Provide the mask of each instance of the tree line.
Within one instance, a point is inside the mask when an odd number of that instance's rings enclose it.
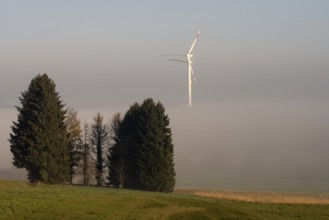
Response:
[[[60,98],[53,80],[49,78],[47,74],[38,74],[31,82],[27,90],[23,92],[19,98],[21,106],[17,107],[18,113],[17,121],[11,126],[10,143],[10,149],[13,155],[13,164],[18,168],[23,168],[27,170],[29,182],[36,184],[40,182],[48,184],[62,184],[73,183],[74,178],[80,177],[82,185],[94,184],[98,186],[109,186],[113,187],[165,192],[171,192],[175,184],[174,156],[171,130],[169,126],[169,117],[165,113],[165,107],[159,102],[154,102],[150,97],[142,102],[133,104],[123,116],[119,113],[114,114],[110,122],[106,123],[100,112],[93,119],[93,123],[81,125],[77,111],[71,108],[66,109]]]

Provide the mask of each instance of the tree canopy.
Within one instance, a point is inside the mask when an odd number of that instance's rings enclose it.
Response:
[[[28,172],[28,177],[30,182],[63,183],[69,181],[70,169],[67,130],[64,122],[66,112],[61,101],[54,82],[45,74],[38,74],[31,82],[27,90],[23,92],[19,99],[22,106],[17,108],[18,112],[18,117],[17,122],[13,122],[12,131],[10,135],[10,148],[13,155],[13,164],[18,168],[25,168]]]
[[[117,180],[119,170],[124,177],[123,187],[128,188],[139,189],[153,191],[171,192],[175,184],[175,175],[173,157],[173,147],[171,135],[171,130],[169,127],[169,119],[161,102],[156,103],[151,99],[147,99],[140,105],[136,103],[130,107],[123,119],[119,124],[118,137],[110,152],[115,160],[110,160],[110,169],[115,171],[111,174],[110,172],[110,181],[115,186],[121,182]],[[123,162],[125,167],[120,167]]]
[[[173,190],[175,183],[175,175],[173,157],[173,147],[171,134],[171,130],[169,127],[169,119],[167,115],[165,115],[165,110],[163,106],[160,102],[156,103],[151,99],[146,99],[140,107],[140,116],[138,122],[138,136],[139,138],[137,160],[137,169],[140,187],[145,190],[166,192],[170,192]]]

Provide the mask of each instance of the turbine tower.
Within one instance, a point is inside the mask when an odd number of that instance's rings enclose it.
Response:
[[[184,55],[167,55],[170,56],[182,56],[186,57],[186,61],[177,59],[169,59],[167,60],[173,61],[182,62],[187,64],[187,68],[188,84],[188,97],[189,105],[191,108],[192,104],[192,74],[193,76],[194,81],[196,81],[193,70],[192,65],[193,61],[192,60],[193,55],[192,52],[197,40],[198,40],[201,29],[201,27],[198,31],[196,36],[188,52]]]

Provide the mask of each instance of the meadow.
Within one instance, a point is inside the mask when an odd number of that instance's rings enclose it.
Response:
[[[239,192],[218,192],[183,190],[178,190],[171,194],[106,188],[65,185],[39,185],[35,187],[29,185],[22,181],[10,181],[0,180],[0,219],[121,219],[233,219],[329,219],[329,196],[325,194],[293,194],[261,193]]]

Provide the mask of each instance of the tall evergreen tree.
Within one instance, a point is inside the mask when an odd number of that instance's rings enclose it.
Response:
[[[140,106],[138,103],[134,103],[125,114],[123,119],[119,126],[118,141],[115,146],[117,155],[117,161],[123,160],[121,162],[125,165],[124,174],[125,180],[122,187],[126,188],[135,189],[139,189],[138,174],[137,175],[136,165],[137,153],[139,140],[137,135],[139,112]]]
[[[137,159],[137,172],[141,189],[152,191],[172,192],[175,184],[175,176],[173,156],[173,147],[171,135],[171,130],[169,127],[169,119],[165,112],[163,105],[159,102],[156,105],[152,99],[146,99],[140,107],[140,116],[138,122],[138,137],[139,141]]]
[[[56,91],[55,84],[46,74],[42,74],[33,78],[28,88],[19,99],[22,106],[17,108],[18,112],[18,117],[17,122],[13,122],[12,131],[10,135],[10,149],[13,154],[13,164],[18,168],[25,168],[28,172],[28,178],[30,182],[35,183],[41,181],[47,183],[64,183],[68,181],[70,171],[69,160],[68,141],[66,128],[64,122],[66,112],[58,94]]]
[[[108,148],[109,144],[109,129],[107,125],[103,123],[103,117],[99,112],[94,119],[94,123],[92,124],[91,131],[91,143],[93,147],[93,149],[96,155],[95,177],[97,182],[98,187],[99,186],[104,185],[104,177],[103,179],[105,165],[106,165],[104,160],[106,152]]]
[[[121,157],[120,146],[119,132],[120,126],[122,122],[121,114],[120,113],[116,113],[111,120],[110,127],[110,134],[111,142],[108,155],[108,178],[109,184],[113,186],[114,187],[118,187],[122,188],[126,177],[125,170],[126,172],[126,165],[125,160]]]
[[[122,121],[119,125],[117,141],[111,150],[112,155],[110,158],[111,169],[115,169],[110,174],[110,180],[112,185],[116,186],[120,185],[117,178],[118,162],[122,162],[124,165],[123,175],[124,178],[123,187],[128,188],[154,191],[171,192],[175,184],[175,175],[173,157],[173,147],[171,135],[171,130],[169,127],[169,119],[162,104],[160,103],[155,104],[152,99],[147,99],[141,105],[137,104],[132,105],[125,115]]]

